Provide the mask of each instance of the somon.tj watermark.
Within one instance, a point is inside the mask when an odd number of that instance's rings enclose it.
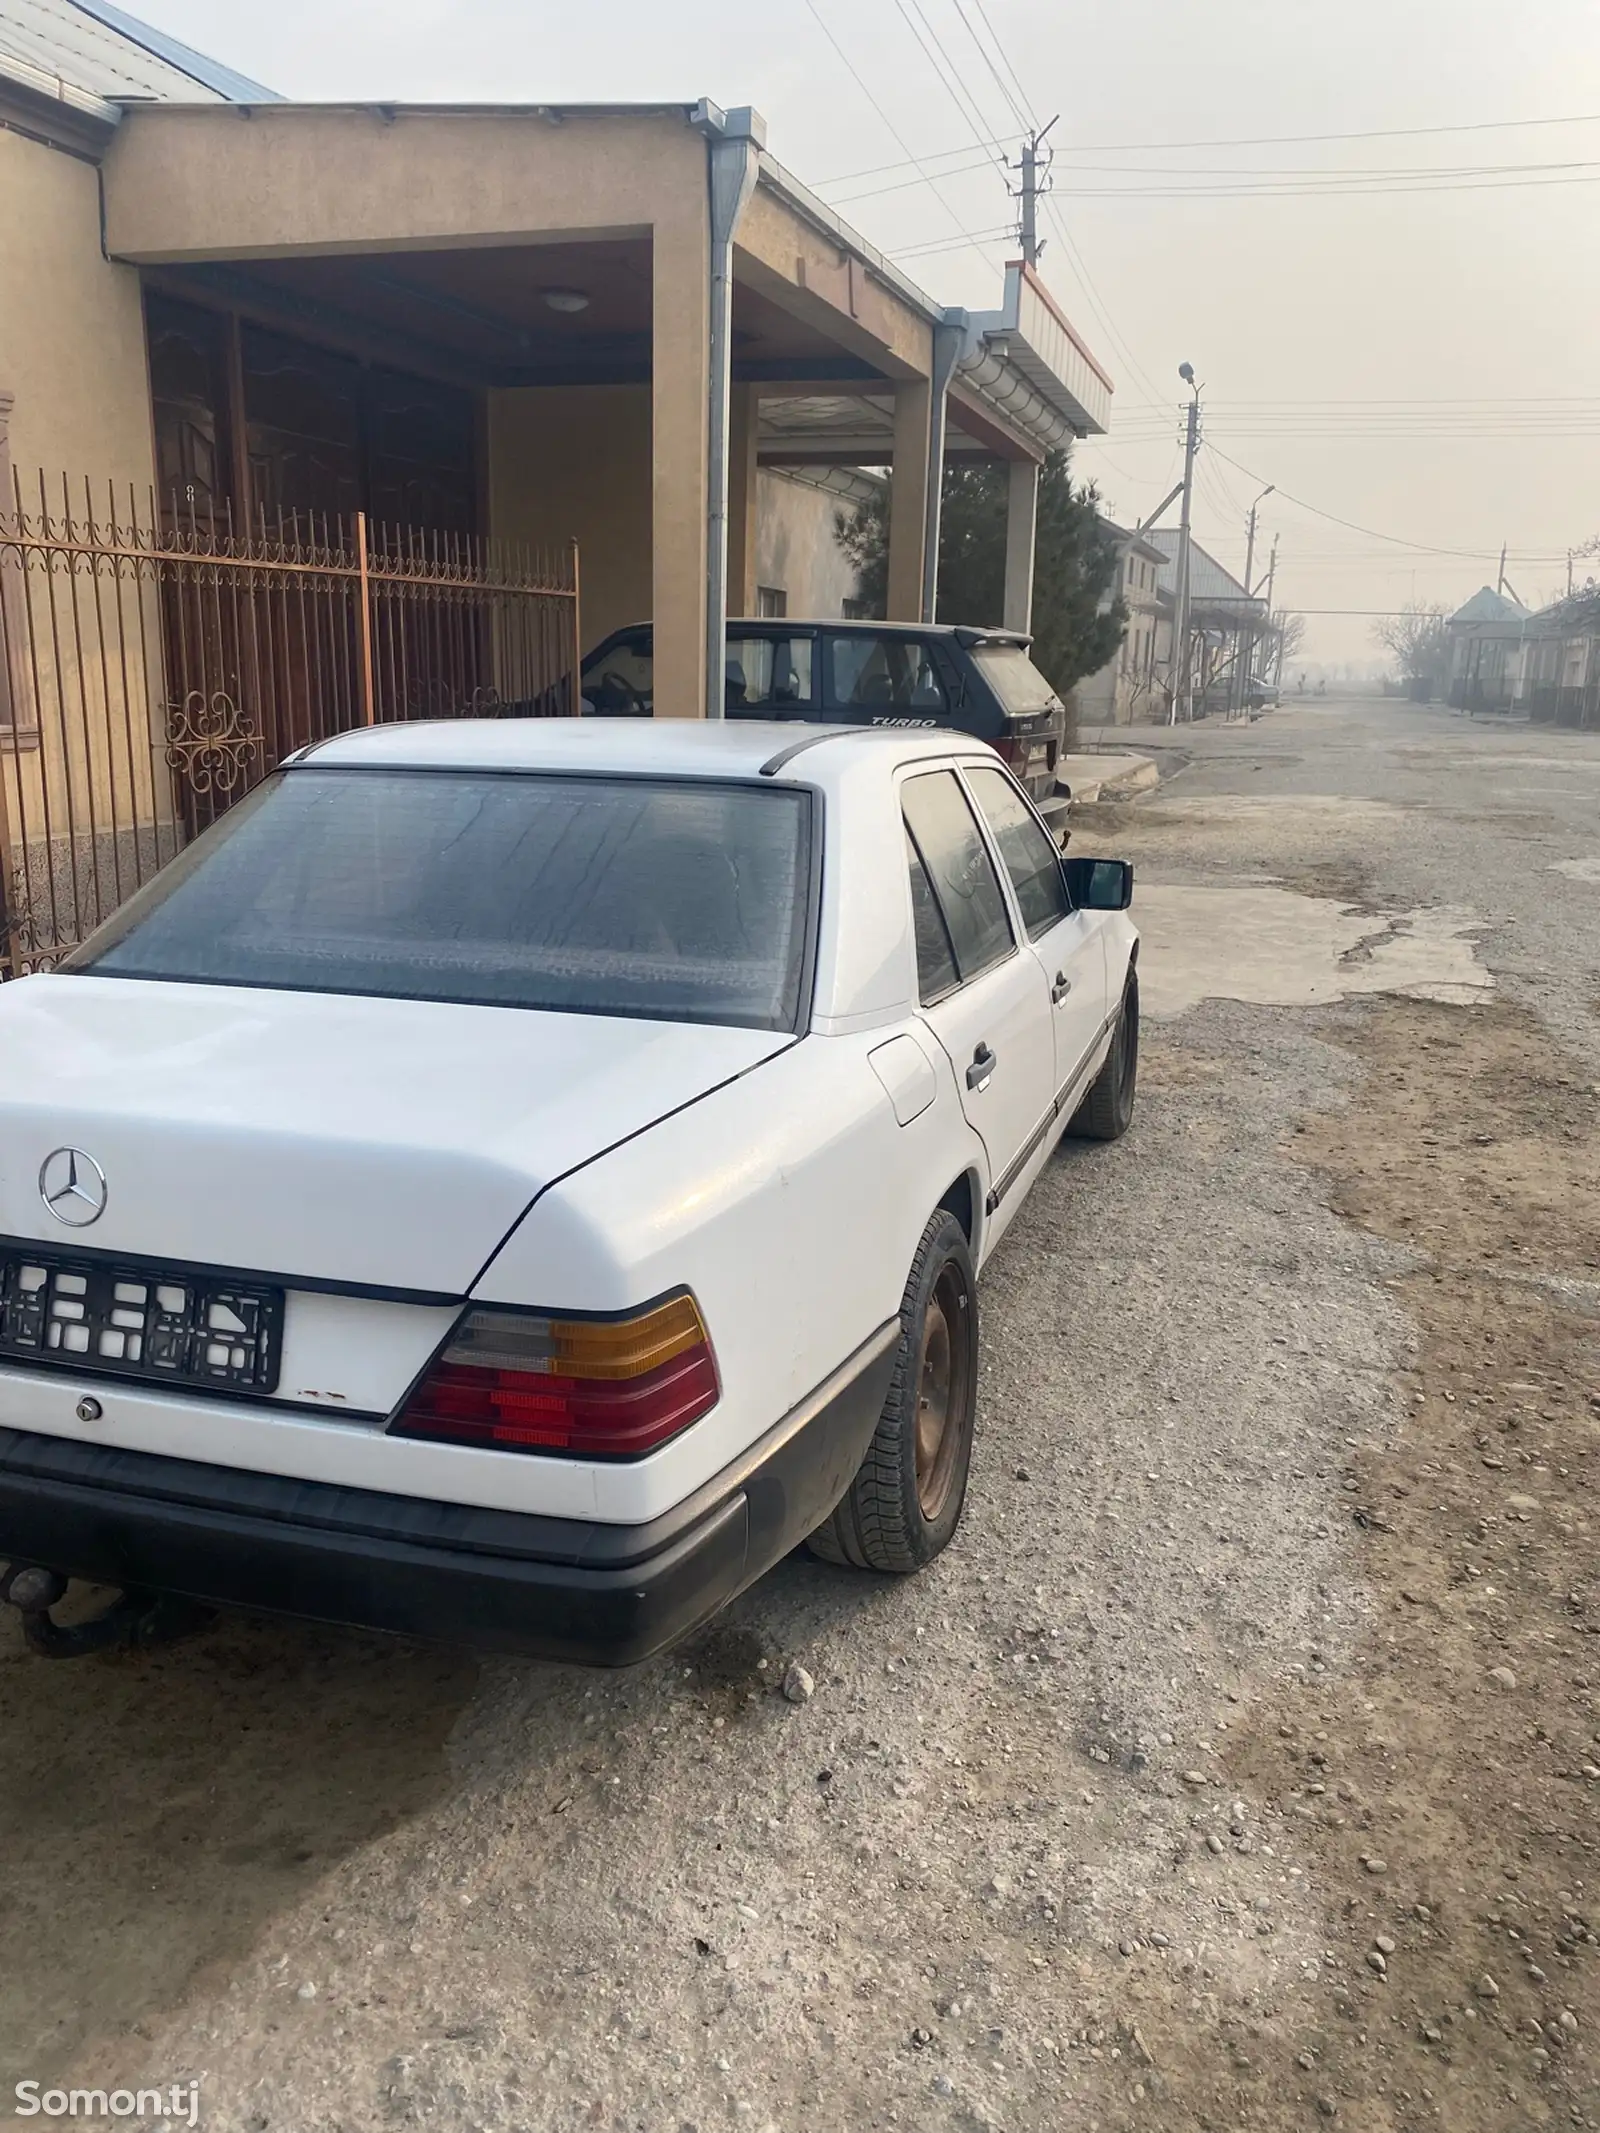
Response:
[[[196,2126],[199,2122],[199,2080],[170,2084],[160,2087],[103,2089],[46,2087],[37,2080],[24,2080],[14,2084],[15,2113],[18,2118],[44,2117],[51,2119],[144,2119]]]

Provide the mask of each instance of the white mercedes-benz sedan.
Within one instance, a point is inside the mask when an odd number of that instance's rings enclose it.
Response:
[[[70,1575],[124,1589],[119,1624],[178,1601],[245,1606],[599,1664],[638,1661],[701,1622],[802,1541],[828,1562],[910,1573],[942,1550],[960,1520],[974,1440],[979,1273],[1062,1133],[1117,1138],[1134,1106],[1139,1009],[1128,867],[1062,857],[1025,795],[990,749],[958,735],[807,726],[531,721],[388,726],[347,735],[296,756],[132,899],[58,971],[0,987],[0,1558],[37,1645],[79,1635],[48,1616]]]

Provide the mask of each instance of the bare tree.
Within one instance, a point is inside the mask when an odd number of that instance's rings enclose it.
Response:
[[[1298,656],[1304,645],[1307,627],[1305,615],[1277,610],[1270,620],[1269,635],[1276,640],[1279,667]]]
[[[1397,615],[1384,618],[1375,624],[1373,633],[1377,642],[1394,655],[1405,681],[1431,680],[1439,683],[1447,678],[1449,653],[1446,609],[1438,602],[1412,601]]]

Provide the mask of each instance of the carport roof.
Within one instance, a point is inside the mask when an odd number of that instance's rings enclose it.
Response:
[[[242,103],[277,101],[276,93],[102,0],[0,0],[0,71],[37,89],[39,78],[109,104],[153,101],[191,101],[199,97]]]

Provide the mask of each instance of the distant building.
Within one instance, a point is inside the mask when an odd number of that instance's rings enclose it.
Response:
[[[1120,596],[1129,610],[1129,622],[1121,645],[1104,667],[1078,684],[1075,692],[1082,721],[1093,724],[1125,724],[1166,714],[1166,699],[1157,686],[1157,643],[1161,621],[1158,575],[1165,559],[1163,551],[1139,531],[1126,529],[1107,521],[1104,529],[1118,547],[1117,571],[1105,605]]]
[[[1266,600],[1250,596],[1240,581],[1190,536],[1190,683],[1195,716],[1225,711],[1242,696],[1242,681],[1252,648],[1264,634],[1269,617]],[[1157,589],[1161,620],[1156,649],[1160,711],[1163,715],[1178,682],[1173,650],[1181,537],[1178,529],[1153,529],[1143,537],[1161,553]]]
[[[1485,585],[1449,618],[1446,626],[1448,651],[1447,688],[1449,704],[1460,710],[1508,712],[1517,702],[1523,678],[1523,664],[1533,616],[1520,603]]]

